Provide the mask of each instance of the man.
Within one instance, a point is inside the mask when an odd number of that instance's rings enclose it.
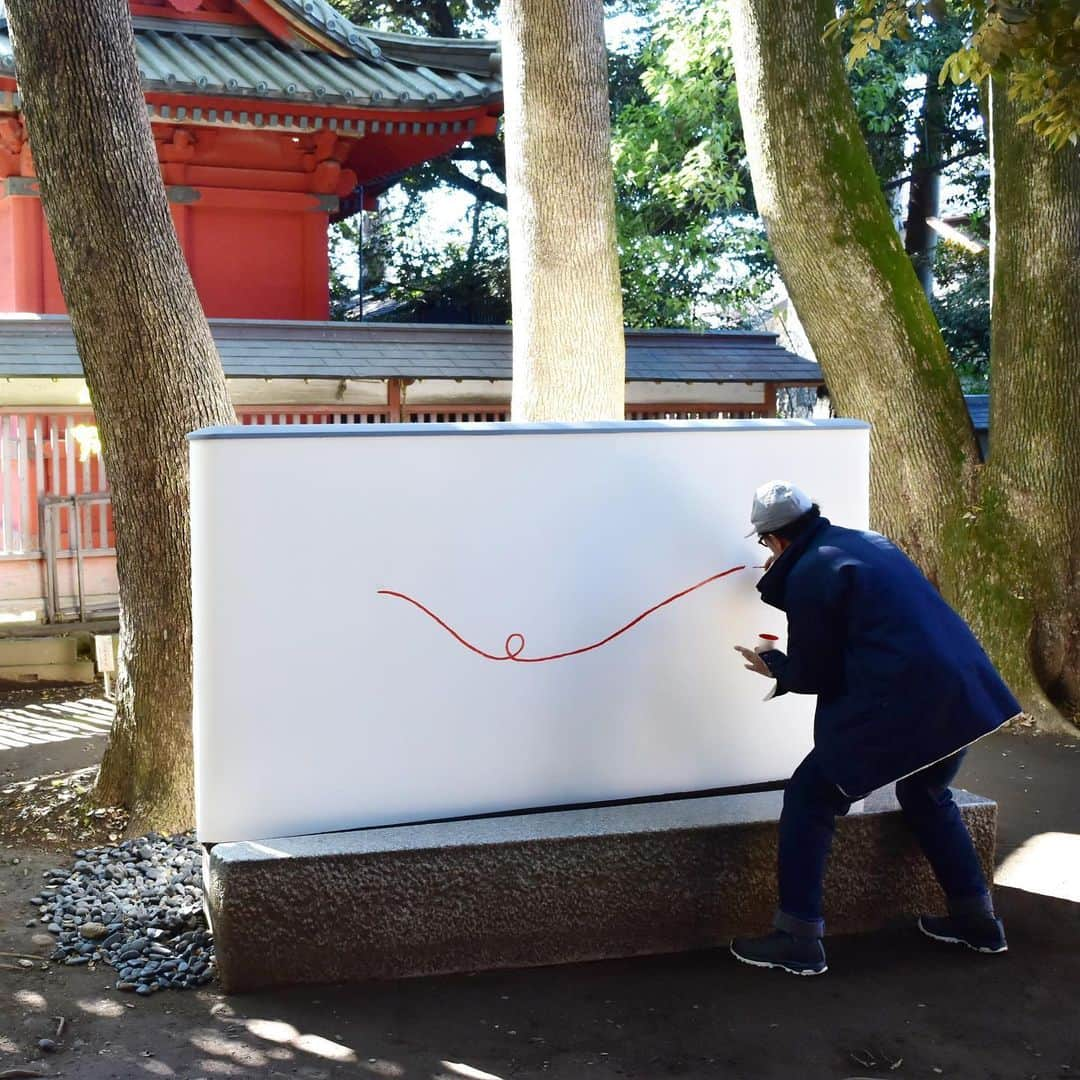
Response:
[[[823,945],[822,886],[837,815],[846,814],[854,801],[893,781],[904,814],[946,895],[948,916],[919,918],[919,927],[928,937],[989,953],[1006,952],[1006,941],[976,852],[949,789],[968,746],[1022,711],[968,628],[911,561],[883,535],[833,526],[803,492],[790,483],[775,480],[756,490],[751,518],[759,542],[772,553],[757,587],[764,602],[788,614],[788,650],[757,653],[738,646],[748,669],[776,680],[775,693],[817,694],[813,748],[786,785],[779,830],[779,906],[771,935],[732,941],[731,952],[745,963],[806,975],[822,974],[827,968]]]

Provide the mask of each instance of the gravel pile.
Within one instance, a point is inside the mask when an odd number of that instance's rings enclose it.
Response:
[[[153,833],[115,845],[78,850],[73,868],[45,871],[45,885],[30,902],[37,907],[41,921],[59,940],[52,958],[71,966],[104,963],[118,969],[117,988],[145,995],[165,988],[193,988],[211,980],[214,973],[213,942],[203,914],[201,875],[202,850],[191,835],[161,836]]]

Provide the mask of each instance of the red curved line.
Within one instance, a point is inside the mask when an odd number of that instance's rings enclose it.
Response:
[[[597,642],[576,649],[540,657],[524,657],[520,655],[525,646],[525,636],[517,632],[508,635],[504,644],[505,655],[492,654],[469,642],[436,614],[419,601],[404,593],[388,589],[377,590],[378,594],[396,597],[413,605],[430,617],[464,647],[489,660],[498,661],[508,660],[519,663],[541,663],[582,654],[603,646],[621,635],[661,608],[716,580],[745,569],[745,566],[737,566],[711,576],[672,595],[649,608],[615,631]],[[516,651],[511,651],[510,642],[516,638],[522,643]]]
[[[500,661],[512,659],[511,655],[498,656],[487,652],[472,644],[465,639],[437,615],[419,601],[403,593],[387,589],[379,589],[377,594],[392,596],[404,600],[418,608],[431,618],[466,648],[489,660]]]

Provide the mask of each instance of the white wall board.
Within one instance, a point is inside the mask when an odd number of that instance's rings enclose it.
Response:
[[[745,537],[754,487],[779,477],[802,485],[838,524],[867,526],[869,429],[860,423],[765,420],[564,425],[420,425],[211,429],[191,436],[197,832],[203,841],[247,840],[490,812],[709,789],[784,779],[811,745],[812,698],[790,695],[764,703],[769,682],[745,670],[733,644],[753,644],[759,632],[785,633],[784,616],[762,604],[754,587],[761,570],[736,570],[659,607],[617,636],[611,635],[666,599],[734,566],[761,564],[764,550]]]

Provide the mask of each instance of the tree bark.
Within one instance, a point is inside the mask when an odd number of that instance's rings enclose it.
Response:
[[[1056,153],[1016,123],[1017,113],[1001,92],[993,94],[993,322],[990,460],[981,467],[959,386],[928,304],[888,215],[858,130],[838,51],[821,40],[821,28],[833,12],[831,0],[791,6],[779,0],[732,0],[739,97],[755,192],[784,278],[841,414],[873,422],[871,492],[874,523],[901,543],[969,621],[1026,708],[1048,726],[1080,722],[1080,385],[1080,322],[1076,270],[1080,262],[1080,161],[1072,147]]]
[[[947,578],[942,545],[947,524],[961,512],[980,457],[959,384],[934,317],[895,228],[859,128],[837,43],[822,43],[822,29],[835,12],[831,0],[791,4],[783,0],[731,0],[733,47],[739,100],[755,195],[784,280],[840,414],[873,423],[871,493],[874,525],[893,536],[939,585]]]
[[[1022,112],[996,83],[991,89],[991,149],[992,161],[991,416],[990,449],[980,494],[969,519],[970,572],[964,576],[966,606],[975,611],[993,652],[1015,668],[1029,664],[1051,703],[1065,716],[1080,722],[1080,330],[1080,154],[1071,146],[1055,151],[1018,120]]]
[[[616,231],[602,1],[598,0],[504,0],[502,11],[506,157],[514,350],[512,409],[513,419],[578,421],[624,418],[625,353]]]
[[[98,782],[98,799],[130,808],[133,830],[188,828],[192,823],[190,555],[186,432],[234,420],[218,355],[173,228],[138,75],[129,10],[125,0],[10,0],[7,6],[26,121],[59,275],[98,423],[113,499],[121,609],[121,639],[116,718]]]

